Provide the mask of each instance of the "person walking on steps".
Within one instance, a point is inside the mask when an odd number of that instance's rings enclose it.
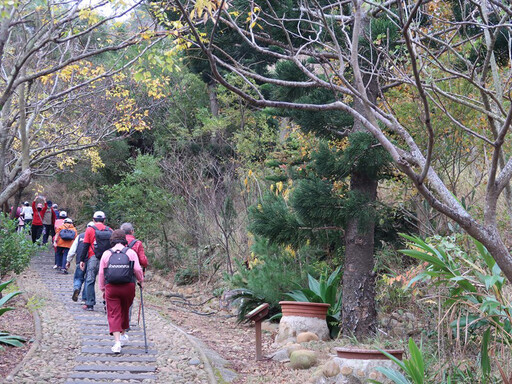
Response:
[[[73,224],[72,219],[66,218],[61,226],[57,228],[56,233],[54,237],[54,245],[56,248],[56,253],[57,265],[63,274],[68,274],[67,270],[66,263],[68,253],[70,248],[74,241],[77,236],[77,231]]]
[[[73,285],[74,290],[72,296],[72,300],[76,302],[78,299],[81,290],[82,292],[82,301],[85,306],[86,302],[86,288],[82,289],[85,280],[86,264],[84,272],[80,267],[80,261],[79,256],[83,249],[84,245],[83,240],[84,242],[85,232],[78,235],[75,239],[68,253],[66,264],[66,269],[69,269],[72,260],[76,255],[76,267],[74,276]],[[87,227],[91,227],[95,224],[92,221],[87,224]]]
[[[124,231],[126,235],[126,239],[128,244],[127,246],[135,251],[138,257],[141,266],[144,272],[148,265],[148,261],[144,251],[143,245],[141,241],[135,238],[133,224],[126,222],[121,225],[120,229]],[[131,322],[132,307],[130,305],[129,314],[129,318]],[[129,328],[126,330],[129,331]]]
[[[22,213],[24,215],[25,225],[28,227],[26,228],[30,228],[32,222],[33,216],[33,210],[28,201],[25,201],[23,204]]]
[[[84,246],[80,254],[76,255],[80,257],[80,267],[82,271],[86,271],[85,276],[86,303],[83,307],[84,310],[93,311],[96,303],[95,284],[99,266],[99,262],[103,253],[110,248],[110,237],[113,231],[104,224],[105,218],[105,214],[101,211],[96,211],[93,216],[94,225],[86,229],[84,240]]]
[[[43,218],[45,214],[48,207],[46,203],[46,198],[39,196],[37,196],[32,203],[32,208],[34,213],[33,218],[31,229],[31,235],[33,244],[40,238],[43,232]],[[37,199],[43,200],[43,203],[40,202],[36,204]]]
[[[54,226],[54,231],[56,232],[59,227],[64,224],[64,221],[67,217],[67,212],[65,211],[61,211],[63,212],[60,212],[58,217],[55,221]],[[57,253],[57,249],[55,245],[54,245],[55,249],[54,251],[55,253],[55,263],[53,269],[58,269],[59,267],[59,259]],[[55,244],[55,238],[54,240],[54,244]]]
[[[126,222],[121,225],[120,229],[124,231],[129,248],[133,249],[136,253],[139,259],[139,262],[143,270],[147,268],[148,262],[144,249],[143,245],[141,241],[135,238],[133,224]]]
[[[143,274],[136,251],[127,247],[128,243],[124,231],[119,229],[113,232],[110,240],[112,248],[104,252],[101,258],[98,278],[99,288],[104,294],[107,310],[107,317],[110,334],[114,336],[114,344],[111,350],[116,354],[121,353],[121,349],[129,340],[128,336],[124,331],[129,328],[129,316],[128,312],[135,296],[135,283],[137,280],[142,288]]]
[[[43,216],[43,223],[44,227],[43,236],[43,244],[47,244],[48,242],[49,237],[51,237],[53,242],[53,237],[55,236],[55,232],[54,227],[56,218],[55,213],[55,211],[50,207],[52,207],[52,203],[51,201],[47,201],[47,208]]]

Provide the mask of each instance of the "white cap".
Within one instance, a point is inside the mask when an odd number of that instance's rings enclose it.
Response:
[[[66,218],[67,216],[67,212],[65,211],[60,211],[59,216],[63,218]]]
[[[66,218],[64,221],[64,223],[73,223],[72,219],[70,218]]]
[[[102,211],[96,211],[93,216],[94,219],[105,219],[105,213]]]

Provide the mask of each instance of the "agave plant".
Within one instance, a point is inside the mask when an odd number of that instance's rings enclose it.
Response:
[[[24,337],[13,335],[8,334],[10,333],[4,332],[0,332],[0,344],[11,345],[17,347],[22,346],[22,342],[26,341]],[[17,292],[12,292],[4,296],[0,300],[0,316],[7,312],[16,309],[11,307],[6,307],[5,304],[13,298],[21,293],[21,291],[15,291]],[[0,284],[0,296],[3,290],[10,284],[15,280],[13,279],[8,281]],[[0,350],[5,349],[0,345]]]
[[[301,288],[285,294],[289,298],[294,301],[301,302],[325,303],[330,304],[327,315],[327,321],[331,337],[333,338],[337,337],[340,329],[339,324],[341,318],[342,300],[341,290],[338,289],[341,277],[341,266],[334,270],[327,279],[323,274],[319,280],[308,274],[308,288]]]

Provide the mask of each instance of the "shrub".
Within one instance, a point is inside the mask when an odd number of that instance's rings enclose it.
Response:
[[[298,285],[301,286],[305,280],[296,259],[288,255],[284,255],[278,251],[276,246],[277,254],[265,257],[257,264],[250,269],[241,263],[238,263],[238,272],[233,276],[229,278],[230,285],[235,288],[240,288],[241,290],[236,298],[242,299],[238,314],[239,321],[244,321],[245,314],[263,303],[269,303],[269,313],[271,316],[280,312],[279,301],[285,300],[285,293]]]
[[[33,256],[37,251],[37,245],[34,245],[24,232],[20,233],[16,232],[16,223],[12,220],[5,216],[0,214],[0,278],[1,278],[11,272],[20,273],[29,265],[32,254]]]
[[[22,342],[27,341],[23,337],[14,335],[10,335],[9,333],[5,332],[0,332],[0,344],[4,344],[13,346],[17,347],[18,346],[22,346]],[[5,307],[5,304],[13,298],[22,293],[19,291],[15,291],[17,292],[12,292],[4,296],[0,300],[0,316],[9,311],[10,311],[15,309],[11,307]],[[2,292],[7,286],[13,282],[13,279],[8,281],[0,284],[0,298],[2,293]],[[0,345],[0,350],[4,349]]]

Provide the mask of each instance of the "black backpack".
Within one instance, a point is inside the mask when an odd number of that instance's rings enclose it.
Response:
[[[112,253],[108,262],[108,264],[104,271],[104,273],[106,284],[121,284],[133,282],[134,275],[133,271],[134,265],[134,261],[131,261],[126,253],[129,249],[128,247],[124,247],[122,250],[118,250],[114,251],[110,249]]]
[[[59,233],[60,238],[63,240],[74,240],[76,236],[76,231],[72,229],[68,228],[63,228]]]
[[[94,253],[97,259],[101,259],[103,253],[111,247],[110,238],[113,232],[111,228],[107,227],[103,230],[99,230],[94,224],[92,227],[95,231],[95,236]]]

